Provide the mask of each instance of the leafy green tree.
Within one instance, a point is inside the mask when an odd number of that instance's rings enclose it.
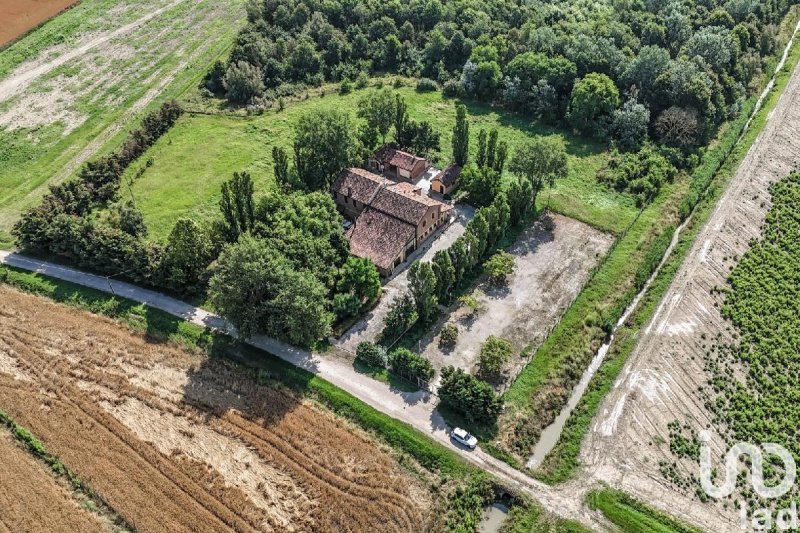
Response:
[[[475,243],[476,249],[473,258],[474,258],[473,265],[477,263],[483,255],[487,249],[489,242],[490,227],[483,209],[479,209],[474,216],[468,223],[465,230],[465,235],[470,235],[475,237]]]
[[[342,267],[337,287],[338,291],[342,293],[346,293],[354,295],[360,303],[374,300],[380,294],[381,288],[380,276],[375,266],[369,259],[350,256]]]
[[[334,295],[332,302],[332,308],[335,315],[340,320],[356,316],[361,308],[361,301],[354,295],[350,293],[339,293]]]
[[[577,74],[577,69],[575,64],[567,59],[559,56],[551,57],[543,53],[531,52],[526,52],[515,57],[507,66],[506,75],[512,78],[518,78],[522,84],[521,89],[525,91],[531,91],[541,79],[555,89],[558,94],[565,96],[569,94]]]
[[[498,139],[498,130],[495,128],[490,131],[487,144],[486,155],[486,164],[491,170],[496,168],[495,164]]]
[[[611,79],[603,74],[591,73],[576,82],[571,95],[567,118],[576,129],[584,134],[601,136],[606,133],[611,115],[620,106],[620,98],[618,90]]]
[[[514,257],[506,251],[498,251],[484,263],[484,268],[493,283],[505,283],[509,276],[513,275],[516,266]]]
[[[481,346],[480,354],[478,364],[480,374],[488,376],[497,375],[500,373],[503,367],[510,358],[514,350],[510,342],[504,339],[496,337],[492,335],[487,338]]]
[[[469,165],[462,170],[460,177],[461,188],[467,192],[469,203],[477,207],[488,205],[492,202],[499,192],[501,188],[501,178],[500,174],[491,168],[487,167],[480,168]]]
[[[436,281],[436,294],[439,302],[444,302],[449,301],[451,291],[456,281],[456,272],[450,254],[447,250],[439,250],[434,255],[432,259],[432,266]]]
[[[488,384],[467,373],[463,369],[449,366],[441,371],[442,380],[437,393],[442,403],[451,409],[463,415],[468,421],[486,424],[494,423],[502,410],[502,401],[495,393],[492,387]]]
[[[469,126],[467,116],[467,108],[462,104],[456,103],[456,123],[453,132],[452,144],[453,158],[455,163],[463,168],[467,164],[469,156]]]
[[[274,145],[272,152],[273,164],[275,178],[278,185],[285,189],[291,188],[291,178],[289,172],[289,166],[288,155],[285,149]]]
[[[487,154],[487,134],[485,129],[481,129],[478,134],[478,140],[477,153],[475,163],[480,170],[486,166]]]
[[[377,344],[368,341],[364,341],[359,343],[356,349],[356,360],[368,366],[376,368],[386,368],[388,361],[388,356],[385,348]]]
[[[270,245],[291,261],[297,269],[310,271],[333,292],[338,279],[338,272],[349,258],[349,242],[342,230],[342,218],[330,194],[323,192],[304,193],[296,192],[289,194],[272,193],[262,197],[257,208],[254,234],[261,238],[269,241]]]
[[[532,206],[533,190],[530,180],[522,178],[513,180],[510,185],[506,195],[509,208],[510,225],[516,226],[522,221],[524,217],[530,210]]]
[[[329,335],[333,316],[326,309],[327,288],[309,272],[299,270],[267,241],[244,235],[235,243],[228,246],[220,256],[214,274],[209,283],[209,295],[212,303],[237,329],[240,336],[246,338],[260,332],[302,346],[309,346],[319,339]]]
[[[611,133],[620,149],[626,151],[633,151],[638,150],[647,139],[647,135],[650,119],[650,113],[647,107],[631,98],[624,103],[622,107],[614,112],[611,127]]]
[[[385,343],[393,343],[415,323],[418,319],[417,307],[414,300],[410,294],[406,293],[392,301],[388,312],[384,320],[384,327],[381,334],[381,341]]]
[[[141,238],[146,236],[148,231],[144,219],[142,212],[130,201],[117,206],[111,213],[110,223],[124,232],[134,237]]]
[[[381,137],[381,142],[385,144],[388,133],[395,122],[398,107],[396,97],[390,89],[384,88],[385,89],[371,91],[367,93],[359,99],[357,106],[357,112],[358,116],[366,121],[368,126],[376,130]]]
[[[483,61],[477,64],[473,78],[474,88],[474,93],[481,98],[493,98],[497,93],[501,83],[502,73],[499,64],[494,61]]]
[[[530,183],[532,191],[531,205],[535,205],[538,193],[546,186],[552,187],[556,180],[565,178],[568,172],[566,148],[563,139],[559,136],[537,136],[529,139],[516,151],[509,165],[509,170]]]
[[[496,232],[495,241],[498,241],[503,238],[511,223],[511,213],[507,193],[502,193],[497,195],[492,205],[496,213]]]
[[[436,294],[437,283],[433,268],[429,262],[423,261],[417,261],[410,266],[408,273],[409,289],[414,299],[419,317],[424,323],[428,323],[436,314],[438,301]]]
[[[431,363],[425,358],[405,348],[398,348],[390,353],[389,358],[389,363],[393,371],[412,380],[418,380],[422,382],[428,382],[434,378],[435,371]]]
[[[348,112],[332,109],[323,109],[302,116],[297,123],[295,130],[294,152],[296,173],[299,180],[309,190],[327,189],[343,169],[351,165],[356,159],[358,150]]]
[[[254,189],[252,179],[247,172],[235,172],[232,179],[223,183],[221,190],[220,209],[223,217],[222,227],[228,242],[234,242],[243,234],[252,230],[255,220],[253,195]]]
[[[222,81],[228,100],[240,103],[248,103],[254,98],[262,95],[265,89],[260,69],[244,61],[240,61],[229,66]]]
[[[202,276],[213,259],[213,248],[209,234],[200,224],[193,220],[181,218],[176,223],[171,232],[167,242],[161,262],[162,277],[167,285],[176,290],[197,289]]]
[[[455,240],[448,250],[448,255],[450,256],[454,271],[455,279],[454,286],[462,281],[467,269],[469,268],[468,261],[469,252],[466,248],[466,242],[463,236]]]

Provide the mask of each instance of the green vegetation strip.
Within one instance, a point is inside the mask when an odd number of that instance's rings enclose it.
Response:
[[[649,322],[691,247],[697,235],[708,220],[727,184],[768,120],[800,59],[800,47],[796,43],[791,50],[783,70],[776,77],[774,88],[765,100],[761,109],[754,117],[747,131],[738,143],[734,145],[746,122],[746,116],[754,104],[753,100],[747,103],[738,119],[730,126],[717,146],[709,154],[695,173],[695,180],[699,182],[708,180],[709,185],[671,255],[643,297],[637,309],[623,326],[617,331],[615,340],[603,364],[588,386],[587,391],[565,425],[560,440],[537,471],[537,477],[548,483],[559,483],[573,477],[579,465],[578,457],[581,443],[603,399],[610,390],[629,356],[636,347],[639,332]],[[721,158],[715,151],[725,149],[729,145],[733,147],[728,158]],[[705,161],[721,161],[721,165],[716,172],[712,172]]]
[[[22,444],[29,453],[46,464],[57,476],[65,478],[76,492],[87,498],[91,505],[87,506],[90,510],[98,511],[110,518],[117,527],[124,531],[130,531],[134,530],[129,524],[102,500],[96,492],[88,486],[77,476],[72,472],[56,457],[49,453],[41,442],[25,428],[19,425],[6,413],[0,410],[0,425],[7,427],[14,438]]]
[[[447,501],[448,512],[445,521],[449,531],[472,531],[480,520],[483,508],[493,498],[492,483],[488,475],[467,463],[455,453],[406,423],[391,418],[330,383],[273,355],[239,342],[228,336],[216,333],[163,312],[123,298],[117,298],[97,290],[0,265],[0,281],[23,291],[48,298],[70,306],[112,318],[157,342],[169,342],[215,357],[225,357],[257,370],[259,380],[263,383],[274,382],[315,400],[336,413],[377,436],[402,454],[406,454],[430,471],[439,473],[443,480],[465,481]],[[545,520],[552,520],[536,503],[524,501],[520,513],[531,513]],[[44,449],[38,443],[34,449]]]
[[[591,491],[587,496],[587,504],[592,509],[599,510],[614,524],[626,533],[701,533],[701,530],[685,524],[665,514],[642,503],[621,491],[609,489]]]

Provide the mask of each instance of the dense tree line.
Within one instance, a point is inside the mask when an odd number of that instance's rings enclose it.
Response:
[[[791,2],[787,0],[708,0],[688,3],[677,0],[617,0],[613,2],[517,2],[510,0],[413,0],[407,3],[341,0],[251,0],[247,20],[226,63],[216,64],[206,79],[207,88],[240,103],[261,97],[274,98],[296,91],[297,87],[358,78],[368,73],[393,72],[429,78],[443,85],[446,92],[499,103],[550,122],[566,117],[572,126],[588,135],[611,136],[625,145],[643,129],[668,144],[700,144],[713,131],[713,127],[735,112],[764,65],[764,56],[774,50],[777,26]]]
[[[19,249],[57,255],[71,259],[78,265],[104,274],[115,275],[123,274],[130,279],[154,285],[184,288],[191,282],[175,274],[176,263],[173,255],[165,252],[164,247],[146,240],[146,230],[141,213],[130,203],[117,206],[106,217],[94,216],[94,210],[107,206],[118,198],[121,179],[125,169],[172,127],[184,110],[175,102],[171,101],[145,116],[140,127],[131,131],[119,149],[108,156],[88,163],[79,172],[77,177],[52,187],[39,204],[25,212],[12,231]],[[175,230],[181,233],[187,229],[183,227]],[[205,244],[198,253],[204,254]]]

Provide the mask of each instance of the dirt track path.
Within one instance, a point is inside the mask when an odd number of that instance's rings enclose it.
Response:
[[[49,61],[35,64],[31,67],[21,69],[10,75],[7,79],[0,81],[0,103],[18,93],[34,80],[50,72],[63,65],[84,55],[95,48],[108,42],[112,39],[126,34],[186,0],[176,0],[171,3],[147,14],[138,19],[115,30],[93,38]]]
[[[783,178],[800,163],[800,69],[796,69],[769,120],[733,177],[706,225],[702,230],[651,321],[646,328],[613,391],[606,399],[583,446],[582,459],[587,466],[587,477],[619,487],[668,512],[714,531],[728,531],[735,527],[737,518],[734,508],[726,511],[720,506],[700,503],[696,497],[679,492],[659,471],[659,461],[676,461],[667,444],[653,444],[656,436],[669,442],[667,423],[673,420],[688,421],[696,431],[714,425],[696,390],[708,380],[703,368],[703,354],[720,334],[722,341],[732,340],[719,311],[723,295],[710,293],[714,287],[724,287],[729,272],[749,246],[749,242],[760,237],[760,227],[770,206],[768,186]],[[698,475],[698,465],[685,462],[678,467],[682,476]],[[723,451],[719,438],[715,444],[718,452]]]

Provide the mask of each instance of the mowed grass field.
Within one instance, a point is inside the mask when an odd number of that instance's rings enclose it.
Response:
[[[221,3],[210,0],[94,0],[83,2],[30,33],[0,52],[0,248],[12,248],[13,240],[10,231],[22,212],[37,203],[48,187],[74,175],[87,160],[114,149],[144,113],[170,98],[179,97],[189,88],[195,87],[208,65],[227,51],[244,17],[244,0]]]
[[[346,95],[330,94],[288,104],[284,110],[270,109],[261,115],[247,117],[228,114],[188,114],[143,157],[128,169],[125,179],[131,183],[131,190],[123,189],[122,200],[127,202],[132,197],[143,212],[152,238],[164,240],[179,217],[187,217],[206,222],[217,216],[220,187],[236,171],[247,171],[253,176],[258,193],[264,193],[275,187],[271,153],[273,146],[281,146],[291,153],[295,126],[302,115],[328,108],[350,111],[355,124],[357,101],[369,88]],[[532,135],[563,135],[568,147],[570,171],[568,178],[558,183],[552,193],[541,194],[540,201],[556,211],[588,223],[605,231],[621,232],[637,213],[632,197],[614,192],[596,181],[596,172],[604,163],[607,155],[603,146],[485,105],[466,102],[470,115],[470,132],[474,151],[480,128],[498,128],[500,139],[507,141],[513,154]],[[451,136],[455,118],[454,102],[440,93],[418,93],[411,87],[396,89],[406,100],[411,118],[430,121],[441,136],[441,152],[436,159],[437,166],[446,165],[451,159]]]

